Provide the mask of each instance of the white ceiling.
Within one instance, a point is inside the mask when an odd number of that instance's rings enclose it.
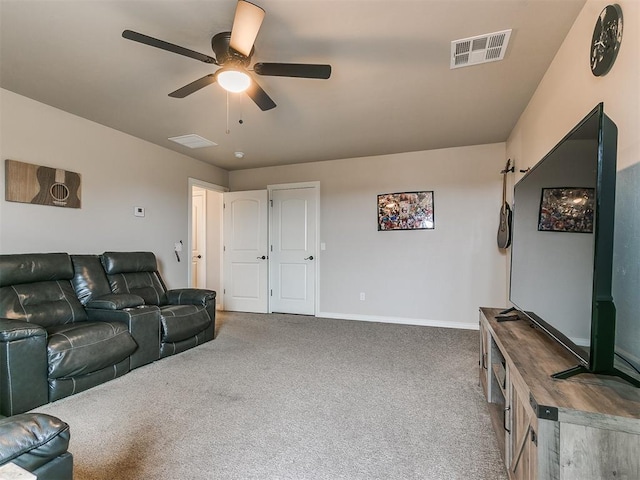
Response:
[[[170,98],[167,94],[219,68],[120,37],[123,29],[130,29],[213,56],[209,41],[214,34],[231,29],[236,0],[182,1],[49,0],[0,0],[0,86],[14,92],[228,170],[499,142],[506,140],[586,0],[255,0],[267,13],[255,45],[254,62],[327,63],[334,67],[330,80],[256,77],[278,107],[263,113],[245,94],[232,94],[229,99],[229,134],[227,130],[227,94],[217,85],[211,85],[183,99]],[[454,40],[507,29],[514,29],[504,61],[450,70],[450,43]],[[166,138],[195,133],[220,145],[194,150],[170,142]],[[234,151],[244,151],[244,159],[234,158]]]

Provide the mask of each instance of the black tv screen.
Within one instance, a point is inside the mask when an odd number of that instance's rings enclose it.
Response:
[[[588,372],[616,375],[620,373],[614,367],[615,309],[611,295],[615,198],[617,127],[604,113],[603,104],[599,104],[582,120],[537,164],[514,186],[510,291],[510,300],[522,313],[575,356],[579,365],[570,371],[557,373],[560,379],[577,373]]]

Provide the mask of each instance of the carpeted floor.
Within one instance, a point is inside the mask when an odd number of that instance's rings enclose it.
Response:
[[[311,318],[303,316],[219,313],[217,340],[133,371],[123,377],[35,410],[58,416],[71,425],[71,451],[74,456],[76,480],[155,479],[465,479],[507,479],[477,377],[478,332],[459,330]]]

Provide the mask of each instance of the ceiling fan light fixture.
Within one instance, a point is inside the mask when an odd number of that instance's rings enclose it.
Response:
[[[243,92],[248,89],[251,83],[251,79],[249,75],[242,71],[231,69],[224,69],[217,70],[216,75],[217,81],[221,87],[230,92],[235,93]]]

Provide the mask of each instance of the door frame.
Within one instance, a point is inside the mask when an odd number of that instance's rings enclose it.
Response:
[[[287,190],[309,188],[313,188],[315,195],[315,241],[317,250],[315,271],[314,306],[314,317],[319,312],[320,298],[320,281],[321,257],[320,228],[320,181],[311,181],[309,182],[302,182],[267,185],[269,206],[268,229],[269,251],[272,252],[272,221],[271,208],[273,207],[272,192],[278,190]],[[269,254],[268,266],[270,272],[274,267],[271,256]],[[268,310],[272,314],[271,298],[269,294]],[[269,291],[271,288],[271,275],[269,275]]]
[[[193,226],[192,217],[193,202],[192,201],[192,194],[194,186],[218,193],[223,193],[230,190],[226,187],[194,178],[188,177],[187,234],[187,244],[183,250],[183,258],[190,258],[193,244],[192,231]],[[220,247],[219,258],[223,258],[222,246],[223,244],[223,232],[222,203],[221,201],[220,211],[218,216],[220,223],[219,229],[220,233]],[[191,261],[187,261],[187,281],[189,286],[191,286],[192,270]],[[216,302],[220,309],[224,309],[223,300],[223,295],[219,295]],[[221,260],[220,265],[220,278],[223,279],[223,263]],[[209,221],[207,217],[205,223]]]

